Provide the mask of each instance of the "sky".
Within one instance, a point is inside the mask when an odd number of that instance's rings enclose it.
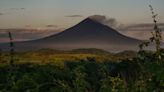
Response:
[[[164,22],[164,10],[163,12],[164,6],[164,0],[0,0],[0,28],[21,28],[28,27],[37,28],[52,27],[67,28],[79,22],[85,18],[92,15],[104,15],[110,18],[114,18],[118,21],[123,24],[127,24],[144,23],[151,22],[151,18],[150,11],[148,5],[152,4],[155,9],[155,11],[159,14],[160,22]]]
[[[22,39],[26,40],[31,39],[35,39],[50,35],[56,33],[60,32],[66,29],[75,25],[84,19],[90,16],[96,15],[99,19],[101,17],[105,20],[113,22],[111,24],[115,23],[116,21],[118,27],[114,27],[117,25],[108,25],[115,28],[122,33],[128,36],[134,37],[140,39],[146,39],[151,36],[150,31],[146,31],[148,30],[153,26],[152,23],[153,23],[149,6],[151,4],[158,15],[157,21],[161,24],[160,28],[164,29],[164,0],[0,0],[0,29],[22,29],[20,28],[29,29],[37,29],[37,31],[31,30],[24,30],[23,32],[20,30],[12,30],[15,36],[15,39],[22,40]],[[0,42],[2,42],[8,39],[6,34],[4,30],[0,30]],[[46,34],[44,29],[53,29],[51,30],[46,30]]]

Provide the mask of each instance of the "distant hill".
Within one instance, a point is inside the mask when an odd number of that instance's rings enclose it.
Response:
[[[104,50],[93,48],[91,48],[85,49],[82,48],[80,49],[66,50],[68,51],[62,50],[48,49],[42,49],[34,51],[28,51],[25,53],[33,52],[31,53],[35,53],[50,54],[88,54],[103,55],[109,55],[114,54],[109,52],[108,52]]]
[[[15,44],[16,50],[35,50],[45,48],[55,49],[66,50],[76,49],[83,48],[96,48],[105,50],[113,52],[117,51],[132,50],[137,50],[139,42],[140,44],[141,42],[142,41],[129,37],[125,36],[121,34],[115,30],[107,26],[100,23],[89,18],[86,19],[74,26],[62,32],[51,36],[36,40],[23,42],[16,42]],[[7,50],[7,44],[1,44],[0,47],[2,48],[6,48]]]
[[[100,55],[98,54],[105,55],[109,55],[113,54],[104,50],[92,48],[87,48],[89,49],[75,49],[70,52],[75,53],[82,53],[86,54],[84,53],[89,54],[95,54]]]
[[[124,51],[122,52],[117,53],[116,52],[115,57],[117,57],[121,59],[119,60],[127,58],[132,58],[137,57],[137,55],[138,53],[134,51]]]

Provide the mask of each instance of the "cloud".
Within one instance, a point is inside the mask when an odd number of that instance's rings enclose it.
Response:
[[[30,40],[37,39],[49,36],[50,35],[52,35],[60,32],[64,30],[58,29],[46,29],[42,30],[36,29],[0,29],[0,44],[1,42],[5,42],[9,41],[8,35],[8,31],[10,31],[12,33],[14,41],[21,41]]]
[[[25,25],[25,27],[31,27],[31,25]]]
[[[0,16],[4,15],[4,13],[0,13]]]
[[[144,23],[142,24],[137,24],[129,26],[130,27],[153,27],[155,25],[152,23]],[[158,23],[158,26],[164,26],[164,23]]]
[[[56,25],[46,25],[46,27],[53,28],[59,27]]]
[[[17,11],[25,10],[25,8],[10,8],[6,11],[10,13],[4,13],[0,12],[0,16],[5,15],[12,14],[8,11],[10,10],[11,12],[11,10],[16,12]]]
[[[143,40],[147,40],[148,39],[152,36],[151,31],[153,31],[154,24],[152,23],[144,23],[136,24],[124,25],[118,22],[117,21],[115,18],[109,18],[103,15],[95,15],[88,17],[103,24],[111,27],[115,29],[121,33],[127,36],[133,37],[139,39]],[[163,32],[162,33],[163,38],[164,36],[164,23],[158,23],[159,27]]]
[[[117,28],[119,23],[117,21],[115,18],[107,18],[106,16],[102,15],[95,15],[88,17],[90,18],[105,25],[115,28]]]
[[[131,31],[129,30],[134,31],[152,31],[154,26],[154,24],[152,23],[143,23],[139,24],[134,24],[127,26],[126,25],[123,29],[122,27],[122,31]],[[164,23],[159,23],[158,25],[161,30],[164,31]]]
[[[139,24],[133,24],[122,27],[123,28],[118,31],[125,35],[139,39],[143,40],[147,40],[151,37],[152,37],[151,31],[152,33],[154,25],[153,23],[143,23]],[[159,27],[162,31],[162,35],[164,38],[164,23],[159,23],[159,25],[158,23]]]
[[[20,8],[21,10],[25,10],[25,8]]]
[[[67,17],[84,17],[81,15],[67,15],[69,16],[64,16]]]
[[[154,24],[152,23],[144,23],[136,24],[124,25],[118,22],[117,21],[115,18],[109,18],[104,15],[95,15],[88,17],[96,21],[108,26],[113,28],[121,32],[122,31],[153,31]],[[164,31],[164,23],[158,23],[159,28]]]
[[[17,10],[15,11],[20,10],[25,10],[25,8],[9,8],[12,10]]]

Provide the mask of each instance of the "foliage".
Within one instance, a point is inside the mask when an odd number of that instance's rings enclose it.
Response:
[[[45,64],[25,63],[21,63],[14,66],[10,67],[10,65],[0,66],[0,91],[3,92],[46,92],[44,91],[53,92],[107,92],[158,92],[162,92],[164,87],[164,64],[159,64],[156,62],[156,58],[153,57],[154,53],[152,53],[142,58],[138,57],[134,58],[131,60],[128,59],[121,62],[108,62],[110,61],[102,62],[95,62],[87,60],[85,60],[69,62],[66,61],[63,68],[55,64]],[[8,70],[11,70],[10,68],[12,68],[12,71]],[[162,59],[164,59],[163,56]]]
[[[119,77],[112,77],[110,76],[102,80],[102,84],[100,90],[100,92],[126,92],[125,87],[123,80]]]
[[[159,27],[157,21],[156,17],[157,17],[158,14],[155,13],[153,8],[150,4],[149,6],[151,11],[154,24],[154,31],[150,32],[152,33],[152,37],[149,38],[149,40],[144,42],[139,45],[140,49],[140,52],[143,52],[143,48],[146,47],[147,47],[151,44],[149,43],[155,43],[156,53],[156,57],[159,59],[161,59],[160,50],[161,52],[161,47],[160,47],[162,39],[162,35],[161,31],[162,31]],[[158,60],[157,62],[159,62]]]

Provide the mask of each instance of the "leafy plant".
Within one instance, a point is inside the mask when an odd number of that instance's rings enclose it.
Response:
[[[102,80],[101,89],[100,87],[100,92],[126,92],[124,83],[122,79],[118,76],[119,77],[114,77],[108,76],[108,77]]]
[[[154,31],[152,32],[150,33],[152,33],[152,37],[148,39],[150,40],[145,42],[144,41],[141,45],[140,43],[140,46],[139,46],[141,50],[142,50],[144,46],[147,47],[151,42],[155,42],[156,47],[156,51],[159,52],[160,50],[160,46],[162,38],[161,31],[161,30],[158,25],[157,20],[156,18],[158,14],[155,14],[153,7],[150,5],[149,6],[151,11],[154,24],[154,29],[153,27]]]
[[[74,71],[75,75],[75,80],[73,82],[75,92],[86,92],[87,90],[87,86],[88,84],[86,80],[85,81],[86,74],[84,73],[84,69],[86,69],[82,66],[78,66]]]

